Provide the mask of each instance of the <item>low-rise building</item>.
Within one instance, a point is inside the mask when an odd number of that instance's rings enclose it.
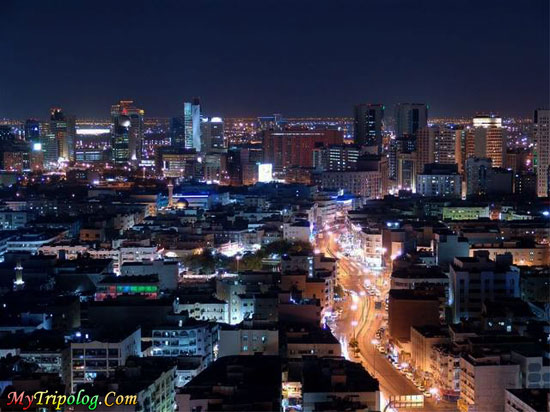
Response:
[[[223,408],[227,410],[278,411],[281,407],[281,395],[282,379],[281,362],[278,356],[259,355],[257,356],[227,356],[219,358],[213,364],[191,380],[185,387],[178,389],[175,400],[179,411],[205,411]]]
[[[190,318],[187,322],[179,321],[177,324],[160,326],[153,328],[151,337],[152,343],[152,356],[172,357],[185,356],[201,356],[203,368],[207,366],[216,358],[214,354],[217,349],[219,328],[217,324],[212,322],[196,321]]]
[[[411,363],[418,369],[428,375],[433,376],[436,371],[432,369],[432,347],[439,344],[444,344],[450,341],[448,330],[437,325],[432,326],[411,326]]]
[[[153,261],[129,262],[123,263],[121,267],[121,275],[129,276],[158,275],[159,281],[160,290],[176,290],[178,283],[178,276],[179,272],[178,267],[178,262],[172,261],[155,260]]]
[[[544,412],[550,410],[550,391],[549,387],[544,389],[505,389],[505,405],[504,412]]]
[[[174,313],[178,314],[186,312],[190,318],[198,320],[218,322],[229,323],[229,316],[228,305],[225,301],[218,299],[212,295],[208,294],[203,294],[201,295],[181,295],[177,297],[174,302]]]
[[[311,226],[310,222],[306,221],[299,221],[291,223],[285,223],[283,226],[283,235],[284,239],[293,242],[298,242],[296,241],[305,242],[309,242],[311,235]]]
[[[328,329],[324,329],[318,326],[294,324],[286,326],[281,333],[284,337],[284,341],[282,346],[286,349],[286,356],[289,358],[300,358],[304,356],[309,356],[314,355],[320,357],[327,357],[341,356],[341,347],[340,343]]]
[[[487,299],[498,301],[499,298],[519,297],[519,269],[511,264],[512,260],[510,255],[498,255],[496,261],[489,259],[487,252],[477,251],[474,257],[455,257],[454,262],[450,267],[451,305],[454,323],[464,319],[479,320],[482,312],[482,303]]]
[[[379,383],[359,364],[339,357],[327,358],[310,357],[303,360],[302,381],[302,411],[311,412],[321,410],[349,410],[350,406],[354,410],[381,410]]]
[[[139,356],[141,352],[141,329],[138,328],[130,333],[123,333],[121,330],[118,334],[112,329],[102,332],[91,330],[87,332],[81,331],[76,332],[75,340],[70,343],[69,352],[64,366],[65,374],[65,381],[69,390],[73,392],[79,384],[92,383],[97,377],[106,376],[114,372],[120,366],[124,365],[129,356]]]
[[[272,322],[256,321],[247,320],[237,325],[220,325],[218,357],[238,355],[252,355],[259,353],[266,355],[279,355],[279,331],[276,324]]]
[[[504,411],[505,405],[505,389],[521,388],[520,375],[520,368],[518,364],[508,361],[498,353],[492,353],[488,351],[478,353],[469,353],[461,357],[460,362],[461,371],[460,374],[460,397],[458,401],[458,407],[460,412],[489,412]]]

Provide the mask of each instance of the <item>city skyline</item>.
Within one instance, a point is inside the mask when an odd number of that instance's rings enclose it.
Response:
[[[234,411],[297,412],[343,411],[396,412],[550,412],[550,85],[549,0],[469,0],[454,2],[427,0],[244,0],[3,1],[0,17],[0,204],[0,410],[165,412]]]
[[[40,117],[50,106],[60,106],[80,117],[105,118],[112,103],[121,99],[131,99],[139,103],[152,117],[171,117],[183,111],[183,102],[195,96],[201,97],[207,112],[229,117],[279,112],[303,116],[351,116],[356,103],[380,103],[392,108],[397,102],[427,102],[432,116],[461,116],[490,111],[506,116],[529,116],[534,108],[546,106],[548,101],[548,5],[545,1],[518,2],[466,2],[456,6],[443,6],[435,2],[347,2],[337,7],[327,2],[265,3],[208,1],[203,3],[169,4],[155,8],[151,3],[143,2],[131,8],[126,4],[77,4],[61,1],[46,5],[33,1],[24,3],[8,2],[4,7],[4,20],[0,32],[7,39],[0,48],[9,61],[0,67],[0,77],[11,80],[0,91],[0,118]]]

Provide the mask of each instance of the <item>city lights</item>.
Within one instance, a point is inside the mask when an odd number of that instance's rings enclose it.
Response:
[[[2,86],[0,104],[0,291],[2,410],[47,410],[40,400],[47,394],[74,410],[82,399],[107,399],[129,411],[171,412],[197,410],[335,411],[534,412],[544,409],[549,400],[548,309],[550,302],[550,115],[548,87],[548,6],[544,0],[446,3],[429,0],[418,2],[318,1],[313,8],[297,2],[214,2],[144,2],[112,5],[108,2],[43,2],[32,0],[2,7]]]

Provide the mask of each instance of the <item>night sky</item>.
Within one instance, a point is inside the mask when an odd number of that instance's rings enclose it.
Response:
[[[262,0],[86,1],[2,0],[0,6],[0,118],[46,117],[49,106],[60,105],[79,117],[107,118],[110,105],[121,99],[132,99],[151,116],[171,116],[182,112],[183,101],[200,95],[205,112],[211,115],[256,115],[279,112],[288,116],[311,115],[352,115],[352,104],[360,102],[382,102],[389,106],[399,101],[428,102],[433,115],[470,115],[476,111],[489,110],[505,115],[530,115],[535,107],[549,105],[549,0],[487,0],[465,1],[364,0],[350,1]]]

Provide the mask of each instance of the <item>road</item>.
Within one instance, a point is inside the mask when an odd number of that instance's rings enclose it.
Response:
[[[342,312],[337,322],[332,325],[333,332],[342,344],[342,351],[348,359],[360,362],[379,382],[384,402],[392,397],[403,395],[420,395],[421,393],[415,385],[394,367],[384,355],[380,353],[372,342],[378,329],[386,323],[383,318],[385,311],[374,309],[375,297],[368,296],[364,281],[368,279],[372,284],[376,284],[381,294],[380,300],[384,301],[389,290],[389,281],[387,272],[367,270],[353,258],[343,255],[336,240],[338,233],[325,233],[323,237],[317,239],[316,245],[320,252],[338,259],[338,282],[349,294],[342,306]],[[416,411],[457,411],[455,403],[439,402],[426,398],[423,408],[410,409]],[[358,357],[349,352],[349,343],[355,336],[360,352]],[[409,409],[399,408],[399,411],[405,411]]]

